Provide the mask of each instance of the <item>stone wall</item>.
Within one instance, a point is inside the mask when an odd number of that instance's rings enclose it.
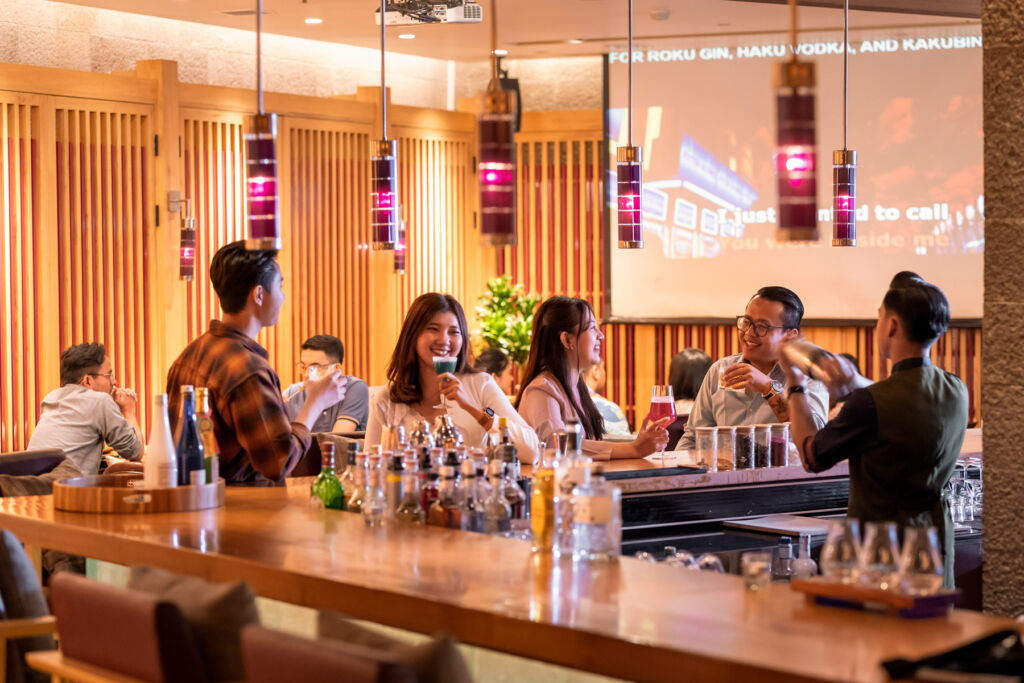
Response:
[[[1024,444],[1024,358],[1024,253],[1020,239],[1024,233],[1024,44],[1024,3],[1020,0],[983,0],[983,53],[985,201],[984,332],[982,349],[984,484],[984,546],[985,560],[983,580],[984,610],[1008,616],[1024,613],[1024,453],[1020,444]]]

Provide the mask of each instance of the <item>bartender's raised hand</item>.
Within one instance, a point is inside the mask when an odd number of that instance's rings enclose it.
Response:
[[[445,373],[438,376],[439,386],[440,392],[447,400],[455,402],[461,407],[468,411],[478,408],[472,402],[465,388],[457,376],[451,373]]]
[[[649,423],[647,418],[645,418],[635,440],[632,444],[637,457],[642,458],[665,449],[667,445],[669,436],[666,428],[673,418],[665,417],[653,423]]]
[[[347,380],[339,369],[326,376],[313,380],[306,380],[305,389],[307,393],[307,403],[315,407],[314,417],[322,411],[339,402],[345,397]]]
[[[749,363],[737,363],[727,368],[721,375],[720,384],[725,387],[733,389],[750,389],[761,394],[767,394],[772,387],[772,379]]]

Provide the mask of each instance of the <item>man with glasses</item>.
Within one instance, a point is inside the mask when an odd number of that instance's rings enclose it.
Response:
[[[93,475],[99,472],[104,442],[122,457],[133,460],[142,455],[143,443],[138,418],[138,401],[134,391],[117,387],[111,362],[102,343],[84,343],[70,347],[61,354],[60,388],[49,393],[41,402],[41,416],[28,445],[29,450],[55,448],[63,450],[67,459],[83,474]]]
[[[676,450],[690,450],[694,448],[696,427],[733,426],[785,422],[789,421],[789,411],[784,389],[785,374],[779,364],[783,344],[798,336],[804,309],[798,296],[786,287],[770,286],[761,288],[750,300],[743,315],[737,318],[738,336],[741,353],[723,358],[712,365],[705,377]],[[819,427],[825,424],[829,405],[828,391],[820,382],[810,381],[806,387],[808,404],[815,422]]]
[[[314,335],[303,343],[300,350],[300,360],[297,366],[298,376],[302,381],[291,385],[284,392],[288,416],[294,421],[306,402],[305,380],[323,376],[328,372],[338,370],[344,358],[344,346],[340,339],[331,335]],[[321,412],[314,424],[312,432],[351,432],[365,430],[368,414],[369,393],[367,383],[355,377],[342,375],[341,399]]]

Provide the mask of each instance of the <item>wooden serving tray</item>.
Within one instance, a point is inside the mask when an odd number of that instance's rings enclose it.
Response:
[[[225,485],[223,478],[211,484],[150,489],[143,488],[143,476],[135,473],[106,475],[72,478],[57,482],[53,486],[54,508],[65,511],[99,513],[142,513],[175,512],[212,508],[224,505]]]
[[[954,605],[959,602],[961,595],[959,590],[943,589],[932,595],[919,596],[869,587],[857,584],[845,584],[827,581],[822,577],[815,577],[808,579],[793,579],[790,587],[795,591],[804,593],[808,601],[821,605],[841,607],[852,609],[879,611],[903,618],[927,618],[947,615]]]

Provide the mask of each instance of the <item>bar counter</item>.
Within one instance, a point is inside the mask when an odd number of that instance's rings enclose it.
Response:
[[[51,496],[0,499],[0,524],[25,542],[122,564],[148,564],[217,581],[246,580],[260,595],[300,605],[337,610],[357,618],[425,633],[446,630],[466,643],[596,673],[634,680],[723,679],[885,681],[879,662],[895,656],[916,658],[1013,625],[1010,621],[957,610],[947,618],[912,621],[811,605],[784,585],[773,585],[761,593],[747,593],[738,577],[681,570],[626,558],[610,565],[573,568],[570,562],[532,555],[526,542],[431,527],[367,529],[359,515],[313,508],[308,501],[308,480],[295,480],[286,488],[232,488],[223,508],[195,512],[140,515],[108,515],[54,511]]]

